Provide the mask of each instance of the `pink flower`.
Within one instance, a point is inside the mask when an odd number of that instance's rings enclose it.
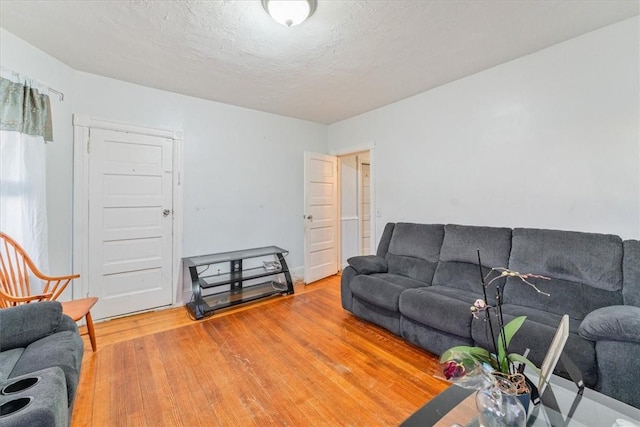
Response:
[[[474,303],[470,308],[470,310],[474,318],[478,319],[477,313],[483,311],[487,309],[487,305],[485,301],[482,299],[477,299]]]
[[[446,379],[449,380],[453,378],[459,378],[463,376],[465,372],[464,366],[455,361],[449,361],[445,363],[443,371]]]

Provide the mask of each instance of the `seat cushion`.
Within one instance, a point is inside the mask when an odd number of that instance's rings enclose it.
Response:
[[[400,311],[403,316],[427,326],[460,337],[471,338],[471,321],[473,317],[470,310],[473,302],[481,296],[468,292],[462,292],[458,289],[441,286],[431,286],[424,288],[408,289],[401,294],[399,305]]]
[[[355,297],[374,305],[393,312],[398,312],[399,297],[402,292],[409,288],[424,287],[426,283],[396,274],[384,273],[383,274],[367,275],[359,275],[354,277],[350,284],[351,291]]]
[[[0,382],[8,378],[15,365],[22,354],[25,348],[16,348],[0,352]]]

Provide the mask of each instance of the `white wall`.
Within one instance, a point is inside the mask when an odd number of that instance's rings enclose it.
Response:
[[[375,186],[376,208],[382,215],[376,222],[377,240],[386,222],[397,221],[553,228],[618,234],[624,238],[640,238],[640,77],[639,38],[640,18],[637,17],[599,30],[368,113],[329,126],[329,150],[333,151],[375,140],[376,153]]]
[[[47,164],[51,270],[55,273],[66,273],[71,270],[72,248],[73,131],[72,113],[143,126],[184,130],[184,194],[183,216],[184,220],[183,256],[187,256],[256,246],[279,245],[291,251],[287,260],[290,267],[299,270],[303,264],[303,154],[304,150],[326,153],[327,126],[175,94],[73,70],[10,33],[1,30],[2,66],[40,80],[65,93],[65,101],[60,103],[52,96],[54,142],[48,148]]]
[[[77,98],[75,112],[89,116],[153,127],[184,130],[183,154],[184,192],[184,229],[183,250],[185,256],[271,245],[277,245],[291,251],[287,262],[291,268],[303,267],[303,151],[326,152],[327,126],[171,93],[82,72],[77,72],[75,77]]]

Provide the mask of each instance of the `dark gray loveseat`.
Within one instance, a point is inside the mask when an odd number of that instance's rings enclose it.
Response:
[[[356,315],[374,323],[437,355],[455,345],[479,345],[489,349],[484,322],[473,319],[469,309],[475,300],[483,296],[476,249],[481,251],[483,275],[493,267],[504,267],[518,272],[544,275],[552,280],[531,280],[535,285],[550,296],[542,295],[516,278],[501,279],[494,282],[488,292],[490,300],[496,295],[494,285],[503,289],[503,310],[505,322],[518,315],[526,315],[527,319],[512,341],[510,351],[521,353],[527,348],[531,348],[530,359],[540,365],[562,316],[567,313],[570,318],[570,335],[564,350],[582,372],[586,386],[640,408],[640,383],[637,379],[640,369],[640,241],[632,240],[622,241],[619,236],[554,230],[398,223],[385,226],[376,255],[350,258],[342,276],[341,289],[342,307]],[[566,371],[559,365],[555,373],[567,377]]]
[[[69,425],[80,372],[84,348],[75,321],[62,313],[62,305],[58,302],[41,302],[26,304],[0,310],[0,403],[3,413],[10,412],[0,418],[0,425],[5,426],[56,427]],[[11,412],[25,404],[24,408]]]

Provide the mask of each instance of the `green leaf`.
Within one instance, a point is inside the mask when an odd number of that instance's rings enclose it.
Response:
[[[510,353],[508,357],[510,362],[517,363],[523,363],[528,367],[532,369],[536,374],[536,375],[541,376],[541,372],[540,370],[535,364],[525,357],[519,354],[514,353]]]
[[[509,361],[507,355],[508,347],[514,335],[520,328],[526,319],[526,316],[520,316],[513,319],[505,325],[504,325],[499,334],[498,341],[498,354],[497,354],[500,372],[509,373]]]
[[[457,346],[451,348],[447,350],[442,354],[440,360],[440,364],[450,360],[454,357],[456,353],[466,353],[478,360],[482,362],[490,362],[490,356],[489,352],[485,349],[480,347],[462,346]]]
[[[485,362],[490,363],[490,355],[489,351],[483,348],[477,347],[471,347],[470,352],[471,355],[482,362]]]
[[[515,318],[506,324],[500,334],[504,333],[504,337],[506,342],[506,346],[508,347],[513,337],[517,332],[520,328],[526,319],[526,316],[520,316]]]

